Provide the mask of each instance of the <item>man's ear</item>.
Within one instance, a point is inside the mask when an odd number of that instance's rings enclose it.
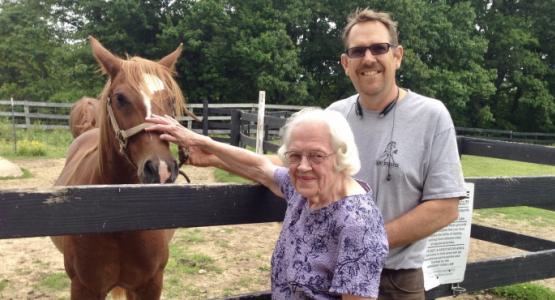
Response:
[[[399,69],[401,66],[402,61],[404,53],[404,48],[400,45],[393,50],[395,50],[393,54],[395,59],[396,69]]]
[[[349,65],[349,61],[348,57],[344,52],[341,56],[340,61],[343,68],[346,75],[348,70]]]

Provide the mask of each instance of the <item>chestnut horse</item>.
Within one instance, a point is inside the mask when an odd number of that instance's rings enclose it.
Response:
[[[83,97],[73,104],[70,112],[69,121],[69,125],[71,133],[74,138],[78,137],[79,135],[88,130],[96,127],[98,107],[99,107],[99,102],[97,99],[88,97]]]
[[[69,148],[64,168],[55,185],[131,184],[138,183],[173,183],[178,175],[178,166],[170,151],[168,143],[160,140],[158,134],[152,134],[142,130],[148,126],[143,120],[152,113],[179,116],[183,113],[192,114],[185,109],[185,101],[178,85],[173,78],[175,64],[181,53],[181,45],[173,52],[157,62],[135,57],[125,60],[115,56],[101,45],[97,40],[91,37],[90,42],[93,54],[104,72],[109,78],[99,100],[98,127],[87,131],[76,138]],[[71,300],[104,299],[111,290],[114,296],[125,294],[128,299],[160,299],[163,281],[163,271],[169,256],[168,244],[175,231],[171,230],[149,230],[96,234],[83,234],[52,237],[54,244],[63,253],[65,270],[71,281]]]

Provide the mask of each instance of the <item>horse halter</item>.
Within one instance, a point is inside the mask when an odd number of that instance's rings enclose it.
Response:
[[[128,139],[144,130],[152,124],[146,123],[144,122],[140,124],[126,130],[122,130],[119,126],[116,119],[111,106],[111,97],[107,96],[107,109],[111,124],[116,137],[120,146],[119,150],[120,154],[126,158],[131,164],[136,167],[132,160],[129,157],[126,152]],[[191,182],[190,178],[184,172],[180,170],[181,166],[185,164],[188,158],[188,153],[183,147],[179,147],[178,151],[179,161],[178,169],[180,174],[185,178],[188,183]]]
[[[127,157],[125,150],[126,150],[127,146],[128,139],[144,130],[146,128],[150,126],[149,124],[144,122],[129,129],[125,130],[121,130],[114,115],[113,111],[111,107],[111,97],[108,96],[107,101],[107,109],[114,132],[119,144],[120,148],[119,150],[121,154]]]

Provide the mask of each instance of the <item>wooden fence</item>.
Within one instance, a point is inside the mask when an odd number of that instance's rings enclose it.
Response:
[[[16,123],[14,127],[24,129],[35,128],[39,128],[47,130],[61,128],[68,129],[69,113],[73,103],[61,103],[25,101],[13,101],[13,112],[10,100],[0,100],[0,117]],[[258,108],[258,104],[252,103],[243,103],[213,104],[205,100],[200,103],[192,103],[187,105],[188,109],[198,116],[202,123],[195,122],[191,117],[185,116],[179,120],[187,127],[192,129],[203,130],[204,133],[217,135],[219,134],[228,135],[230,131],[231,110],[239,110],[249,112],[255,112]],[[305,106],[284,105],[266,104],[266,110],[270,113],[287,111],[291,112],[299,110]]]
[[[45,129],[68,128],[69,113],[72,103],[60,103],[25,101],[14,101],[13,114],[10,100],[0,100],[0,117],[15,121],[15,128],[29,128],[36,127]],[[246,114],[253,113],[258,109],[258,103],[214,104],[205,100],[200,103],[188,103],[188,108],[199,117],[202,123],[195,122],[189,117],[183,117],[179,120],[190,129],[213,135],[229,135],[231,131],[231,114],[233,110],[240,110]],[[519,132],[503,130],[457,127],[457,134],[465,136],[484,137],[490,139],[541,144],[555,144],[555,134],[534,132]],[[267,115],[276,118],[284,118],[306,106],[284,105],[266,104]],[[266,136],[276,137],[278,132],[274,127],[270,126]],[[256,116],[246,115],[242,118],[256,123]],[[256,126],[250,128],[256,131]],[[265,122],[274,122],[269,119]]]
[[[0,190],[0,238],[9,238],[88,233],[102,233],[129,230],[210,226],[282,221],[285,209],[284,203],[264,187],[254,184],[244,185],[125,185],[60,187],[32,190]],[[471,237],[528,251],[527,254],[467,263],[465,280],[459,286],[469,292],[516,283],[555,277],[555,242],[489,227],[472,225]],[[475,209],[524,205],[551,209],[555,208],[555,176],[535,177],[487,178],[465,178],[475,184],[474,205]],[[555,148],[463,137],[459,137],[459,148],[462,155],[467,154],[555,165]],[[240,132],[252,121],[248,118],[241,120],[239,112],[232,113],[235,123],[231,140],[246,145],[249,137]],[[428,299],[451,295],[455,292],[453,285],[441,285],[425,293]],[[268,291],[237,296],[226,299],[271,299]],[[279,117],[268,117],[266,125],[284,121]]]

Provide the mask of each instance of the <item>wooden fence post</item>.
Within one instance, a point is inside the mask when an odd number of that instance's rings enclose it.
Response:
[[[263,154],[264,152],[264,144],[263,146],[265,133],[264,131],[265,99],[265,91],[259,91],[258,112],[257,124],[256,141],[256,153],[259,154]]]
[[[17,153],[17,142],[16,125],[15,114],[14,105],[14,101],[12,96],[10,100],[11,104],[12,120],[12,126],[13,144],[13,152],[16,153]]]
[[[30,116],[29,105],[28,101],[25,100],[24,103],[24,111],[25,117],[26,129],[29,129],[31,127]]]
[[[241,138],[240,139],[241,121],[241,111],[238,109],[236,109],[231,111],[231,118],[230,139],[230,144],[235,146],[239,146]]]
[[[209,111],[208,104],[208,100],[203,100],[203,116],[202,123],[203,127],[202,131],[203,135],[208,135],[208,119]]]

